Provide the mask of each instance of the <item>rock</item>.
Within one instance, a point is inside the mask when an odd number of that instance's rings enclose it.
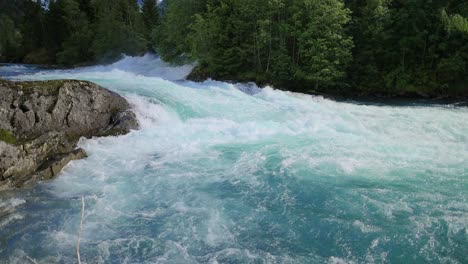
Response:
[[[59,154],[48,160],[48,161],[41,165],[33,175],[25,179],[21,179],[15,182],[17,187],[19,187],[33,183],[39,181],[47,180],[51,179],[59,174],[62,169],[71,161],[86,158],[87,156],[86,152],[80,148],[65,154]]]
[[[119,135],[127,134],[129,130],[133,129],[138,126],[138,122],[137,122],[135,113],[130,110],[125,110],[127,111],[122,111],[117,113],[113,116],[112,117],[110,123],[107,128],[102,131],[98,136]]]
[[[85,137],[122,135],[138,128],[138,122],[127,101],[122,97],[93,83],[84,81],[66,80],[31,82],[12,82],[0,80],[0,189],[6,187],[18,187],[38,181],[53,178],[71,160],[82,158],[86,156],[84,150],[75,150],[79,137]]]
[[[195,66],[190,73],[186,78],[188,80],[196,82],[202,82],[210,78],[210,74],[202,69],[203,68],[199,66]]]

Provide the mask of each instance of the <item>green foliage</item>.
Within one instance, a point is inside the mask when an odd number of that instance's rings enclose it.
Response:
[[[89,25],[89,20],[85,12],[80,9],[80,3],[76,0],[58,0],[50,4],[48,16],[49,27],[53,28],[57,28],[52,32],[56,34],[49,36],[53,39],[49,42],[53,45],[51,49],[55,49],[56,59],[59,64],[67,65],[71,65],[89,60],[90,56],[89,44],[92,40],[92,34]]]
[[[155,0],[144,0],[142,4],[142,17],[145,28],[145,32],[144,32],[146,40],[150,40],[152,31],[157,30],[156,28],[159,23],[159,11]],[[152,50],[152,46],[150,42],[148,42],[150,50],[151,48]]]
[[[184,63],[191,58],[191,46],[188,37],[191,31],[190,29],[192,22],[193,24],[195,14],[202,12],[206,2],[205,0],[165,0],[166,9],[163,17],[160,26],[154,29],[152,33],[152,43],[154,48],[161,56],[164,60],[178,64]]]
[[[157,22],[158,13],[155,2],[147,0],[141,11],[136,0],[59,0],[49,1],[47,5],[41,6],[42,1],[22,0],[14,1],[0,1],[0,32],[2,36],[0,40],[0,60],[5,61],[20,61],[34,63],[56,63],[69,66],[95,61],[103,61],[108,62],[118,59],[122,54],[139,55],[147,51],[150,32]]]
[[[336,92],[350,94],[378,94],[401,95],[416,94],[439,95],[468,94],[468,5],[467,1],[384,0],[165,0],[158,6],[155,0],[50,0],[48,8],[41,6],[40,1],[16,0],[12,1],[0,1],[0,60],[39,63],[56,63],[69,66],[92,62],[112,62],[123,54],[140,55],[148,51],[155,51],[166,61],[177,64],[198,61],[198,66],[190,78],[198,79],[210,77],[224,80],[253,81],[263,84],[270,84],[295,91]]]
[[[468,19],[458,14],[457,14],[450,16],[446,13],[445,8],[442,12],[442,20],[444,23],[448,32],[468,33]]]
[[[285,84],[289,81],[306,83],[313,83],[317,89],[319,83],[324,86],[329,86],[334,84],[345,77],[347,65],[351,59],[352,39],[346,34],[344,26],[349,22],[349,12],[339,0],[317,1],[303,1],[265,0],[254,1],[240,0],[224,1],[210,1],[205,11],[192,16],[191,31],[185,41],[190,43],[191,49],[190,53],[211,76],[224,79],[238,79],[242,76],[251,76],[254,81],[267,78],[274,83]]]
[[[44,33],[42,25],[43,25],[44,12],[39,3],[28,0],[18,0],[14,1],[0,1],[0,60],[11,62],[19,61],[28,54],[42,47]]]
[[[19,2],[25,3],[23,8],[24,14],[19,14],[24,16],[19,23],[22,25],[20,26],[23,38],[22,45],[22,52],[26,55],[32,52],[36,52],[43,47],[44,40],[45,36],[44,21],[45,20],[44,11],[41,6],[40,2],[24,0]]]
[[[30,52],[25,56],[24,55],[23,61],[24,63],[33,64],[49,64],[54,62],[51,57],[49,51],[44,48],[40,48],[34,50]]]
[[[144,27],[140,11],[136,1],[128,0],[117,0],[113,1],[101,0],[95,0],[93,3],[97,16],[97,20],[95,26],[96,32],[92,46],[92,50],[96,60],[107,62],[118,59],[122,54],[133,55],[140,55],[147,51],[147,41],[144,36]]]
[[[193,57],[199,59],[209,72],[218,77],[232,76],[242,71],[242,66],[248,65],[248,60],[246,57],[250,58],[254,54],[245,55],[245,53],[249,53],[249,49],[244,49],[244,40],[242,36],[245,32],[241,31],[242,23],[240,20],[240,14],[231,10],[237,8],[242,4],[241,1],[221,1],[220,4],[215,6],[209,5],[208,10],[204,15],[197,14],[193,23],[190,27],[193,31],[189,39],[191,45]]]
[[[349,10],[344,8],[343,4],[337,0],[318,1],[312,0],[306,0],[301,7],[302,12],[301,17],[303,30],[298,34],[300,63],[296,74],[300,79],[309,80],[315,83],[315,89],[318,89],[320,83],[327,85],[333,84],[344,77],[346,68],[351,59],[351,48],[353,45],[351,38],[345,34],[344,27],[349,21]]]
[[[349,28],[350,33],[354,36],[355,46],[353,53],[353,63],[349,70],[352,83],[356,90],[363,91],[367,93],[381,92],[391,94],[409,94],[414,93],[434,95],[439,94],[452,94],[452,90],[458,89],[460,83],[465,83],[465,94],[468,94],[467,83],[468,41],[467,20],[461,15],[466,13],[468,3],[445,3],[441,1],[426,1],[422,0],[402,1],[376,0],[357,1],[349,0],[347,4],[353,12],[352,23]]]
[[[0,15],[0,36],[2,36],[0,39],[0,58],[4,58],[6,60],[13,59],[20,55],[17,51],[20,47],[20,44],[22,40],[22,35],[20,31],[15,26],[14,21],[5,15]]]

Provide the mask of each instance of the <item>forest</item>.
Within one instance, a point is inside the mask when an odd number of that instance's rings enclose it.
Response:
[[[165,61],[175,64],[196,63],[197,66],[189,77],[194,80],[213,79],[239,81],[251,81],[297,92],[351,95],[425,96],[468,96],[468,2],[461,0],[227,0],[165,0],[158,4],[153,0],[55,0],[46,1],[17,0],[13,1],[0,1],[0,62],[42,64],[68,67],[114,62],[124,54],[133,56],[155,51]]]

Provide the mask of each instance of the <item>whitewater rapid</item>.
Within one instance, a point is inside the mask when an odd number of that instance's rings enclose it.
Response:
[[[58,178],[29,189],[0,194],[0,211],[8,212],[0,216],[0,261],[11,263],[69,263],[76,262],[75,247],[81,207],[81,195],[85,197],[86,205],[81,246],[81,259],[88,263],[435,263],[468,263],[468,108],[443,105],[388,106],[339,102],[312,96],[256,87],[250,84],[231,84],[214,81],[196,83],[184,80],[193,66],[171,67],[152,55],[137,58],[127,57],[112,65],[87,67],[70,70],[36,70],[27,66],[8,65],[0,67],[2,76],[20,80],[83,79],[95,82],[126,97],[133,106],[142,128],[125,136],[81,140],[79,145],[88,152],[89,158],[71,163]]]

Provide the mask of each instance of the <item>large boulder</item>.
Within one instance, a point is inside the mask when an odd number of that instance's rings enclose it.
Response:
[[[75,150],[79,138],[84,137],[122,135],[138,128],[138,122],[127,101],[119,95],[90,82],[85,81],[63,80],[28,82],[12,82],[0,80],[0,188],[11,187],[20,187],[24,184],[51,178],[56,175],[69,161],[85,157],[86,153],[82,149]]]

